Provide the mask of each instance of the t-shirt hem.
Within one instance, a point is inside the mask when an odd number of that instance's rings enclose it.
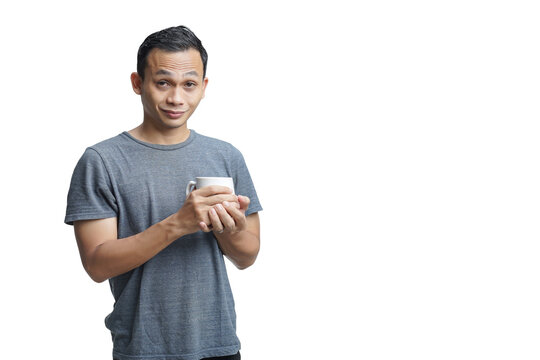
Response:
[[[109,212],[105,213],[98,213],[78,214],[66,215],[65,220],[64,218],[64,223],[68,225],[73,225],[74,221],[83,220],[88,220],[103,219],[107,218],[116,217],[117,215],[116,213],[112,212]]]
[[[123,354],[117,351],[113,350],[113,359],[118,360],[199,360],[203,358],[217,357],[228,356],[236,354],[241,349],[240,345],[234,345],[226,347],[214,348],[202,350],[197,353],[187,354],[170,354],[148,355],[129,355]]]

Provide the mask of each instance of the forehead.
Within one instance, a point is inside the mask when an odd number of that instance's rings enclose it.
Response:
[[[147,58],[147,67],[145,71],[155,75],[160,70],[164,70],[181,75],[188,72],[195,71],[202,77],[203,72],[203,66],[200,54],[196,49],[189,49],[185,51],[180,51],[172,52],[159,49],[153,49],[149,54]]]

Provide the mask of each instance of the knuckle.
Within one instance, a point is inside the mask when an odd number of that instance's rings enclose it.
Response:
[[[235,227],[235,223],[231,221],[230,221],[225,224],[227,225],[225,225],[228,230],[233,230]]]
[[[196,209],[195,212],[195,217],[200,221],[204,221],[205,219],[205,215],[201,209]]]

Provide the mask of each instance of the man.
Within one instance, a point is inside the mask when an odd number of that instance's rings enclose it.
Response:
[[[132,88],[141,98],[143,109],[143,121],[140,126],[87,148],[75,168],[70,188],[65,223],[73,224],[83,266],[92,279],[100,283],[108,278],[115,301],[114,309],[106,318],[105,322],[113,337],[113,358],[118,360],[205,359],[209,358],[240,359],[240,343],[236,335],[236,319],[234,305],[223,256],[227,256],[238,268],[243,269],[253,264],[259,251],[259,224],[258,211],[262,210],[242,155],[228,143],[200,135],[187,127],[187,122],[203,97],[208,81],[206,77],[207,54],[199,39],[186,27],[180,26],[160,31],[149,36],[139,48],[137,71],[131,75]],[[210,186],[195,190],[186,198],[185,186],[197,176],[233,177],[236,196],[228,187]]]

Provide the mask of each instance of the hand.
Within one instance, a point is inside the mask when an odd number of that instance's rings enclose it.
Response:
[[[246,218],[245,213],[248,208],[251,200],[245,196],[238,196],[238,203],[232,203],[225,201],[212,207],[209,211],[210,225],[211,226],[201,223],[201,229],[205,232],[213,231],[218,234],[226,233],[233,234],[245,230],[246,226]]]
[[[209,211],[216,205],[226,202],[232,206],[239,206],[238,197],[232,193],[231,189],[227,187],[214,185],[195,190],[190,193],[181,209],[176,214],[178,220],[182,227],[189,233],[196,232],[202,228],[202,224],[207,227],[212,224],[209,215]]]

